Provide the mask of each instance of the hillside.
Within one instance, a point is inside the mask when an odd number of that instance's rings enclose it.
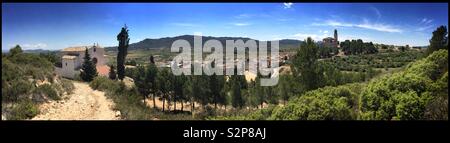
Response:
[[[162,38],[156,39],[148,39],[148,38],[136,43],[131,43],[129,46],[129,50],[133,50],[144,49],[144,50],[153,49],[170,48],[173,42],[177,40],[182,39],[187,40],[193,47],[194,35],[181,35],[183,36],[169,37]],[[234,37],[221,37],[203,36],[202,39],[203,43],[208,40],[213,39],[219,40],[223,45],[225,45],[225,41],[228,40],[236,40],[241,39],[245,41],[250,40],[250,38]],[[280,42],[279,44],[280,48],[292,48],[300,46],[301,41],[299,40],[285,39],[278,41]],[[116,51],[118,47],[114,46],[116,47],[106,47],[107,52],[108,51]],[[259,42],[258,40],[255,41]]]
[[[61,100],[64,95],[71,92],[73,89],[73,85],[69,80],[58,78],[60,77],[54,75],[53,63],[49,60],[47,56],[39,54],[24,53],[19,46],[17,46],[9,51],[8,54],[2,54],[2,119],[14,120],[21,119],[27,119],[31,118],[39,113],[38,105],[45,102],[53,100]]]
[[[284,106],[273,106],[269,108],[256,111],[247,115],[237,116],[213,117],[212,119],[264,120],[363,120],[448,120],[448,54],[447,50],[439,50],[425,58],[409,64],[405,69],[399,72],[382,76],[372,80],[368,83],[349,84],[333,87],[330,86],[307,92],[292,99]]]

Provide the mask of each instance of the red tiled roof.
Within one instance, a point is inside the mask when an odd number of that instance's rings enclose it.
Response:
[[[109,70],[110,70],[109,66],[105,65],[101,65],[103,66],[97,66],[96,68],[99,75],[104,76],[108,76],[109,74]]]

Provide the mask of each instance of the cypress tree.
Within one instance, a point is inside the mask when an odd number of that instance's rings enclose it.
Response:
[[[125,67],[124,63],[126,58],[128,45],[129,45],[128,31],[126,26],[122,28],[121,32],[117,35],[117,39],[119,42],[117,60],[117,69],[118,79],[123,80],[125,72]]]

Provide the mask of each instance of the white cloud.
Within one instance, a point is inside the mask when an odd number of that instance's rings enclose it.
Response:
[[[304,40],[308,38],[306,37],[311,37],[313,39],[318,39],[318,35],[314,34],[310,34],[300,33],[296,33],[298,34],[294,34],[293,37],[299,40]]]
[[[417,29],[416,27],[415,31],[424,31],[429,29],[435,26],[432,24],[433,20],[434,19],[431,19],[423,18],[423,20],[422,18],[418,24],[417,25]]]
[[[232,25],[237,26],[248,26],[252,24],[248,23],[231,23]]]
[[[430,19],[424,18],[421,20],[421,23],[426,24],[430,24],[433,20],[434,19]]]
[[[358,35],[359,36],[349,35],[339,35],[339,39],[340,39],[339,41],[351,40],[355,39],[353,40],[359,39],[363,40],[365,42],[372,42],[370,41],[375,42],[371,40],[373,39],[371,38],[362,36]]]
[[[290,21],[295,19],[289,18],[280,18],[276,20],[281,21]]]
[[[18,44],[20,45],[22,49],[27,50],[42,49],[47,47],[47,44],[43,43],[38,43],[36,44]]]
[[[284,7],[284,9],[288,9],[292,7],[293,3],[283,3]]]
[[[170,23],[171,25],[185,27],[197,27],[200,25],[189,23]]]
[[[343,27],[354,27],[367,29],[379,31],[383,32],[400,33],[404,31],[400,29],[393,27],[393,26],[380,23],[370,23],[366,18],[363,23],[358,24],[341,22],[336,21],[332,20],[328,20],[323,23],[314,23],[311,25],[318,26],[326,26]]]
[[[415,30],[418,31],[423,31],[431,28],[435,26],[433,25],[429,25],[425,26],[419,27]]]
[[[254,16],[255,15],[247,14],[242,14],[235,16],[235,18],[240,19],[249,18]]]
[[[382,15],[381,14],[379,10],[375,7],[370,7],[370,9],[374,11],[374,12],[377,16],[378,19],[381,18]]]
[[[353,25],[351,24],[338,22],[333,20],[328,20],[323,23],[314,23],[311,25],[316,26],[331,26],[338,27],[336,26],[345,27],[352,27]]]
[[[329,31],[325,30],[319,30],[319,33],[327,34]]]
[[[330,36],[327,34],[318,35],[318,34],[302,33],[298,33],[291,36],[291,37],[295,39],[302,40],[304,40],[308,38],[309,37],[310,37],[315,41],[322,41],[323,38],[328,37]]]
[[[233,17],[233,18],[238,19],[243,19],[258,18],[269,18],[274,16],[266,13],[262,13],[254,14],[242,13],[244,14],[240,14]]]
[[[355,25],[356,27],[370,29],[384,32],[399,33],[403,32],[402,30],[395,28],[389,25],[379,24],[363,23],[365,24],[359,24]]]

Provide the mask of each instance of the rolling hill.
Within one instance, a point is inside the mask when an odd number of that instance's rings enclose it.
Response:
[[[187,40],[193,47],[194,35],[181,35],[183,36],[169,37],[162,38],[156,39],[150,39],[148,38],[136,43],[131,43],[128,50],[142,50],[157,49],[170,48],[172,44],[175,40],[177,40],[182,39]],[[294,48],[299,46],[302,41],[298,40],[288,39],[284,39],[279,41],[280,49]],[[203,43],[208,40],[212,39],[216,39],[219,40],[225,47],[225,41],[228,40],[236,40],[241,39],[245,41],[249,40],[252,38],[234,37],[221,37],[203,36],[202,39]],[[113,47],[106,47],[107,52],[108,51],[113,51],[117,50],[117,46]],[[258,40],[255,41],[259,42]],[[270,44],[267,45],[270,46]]]

